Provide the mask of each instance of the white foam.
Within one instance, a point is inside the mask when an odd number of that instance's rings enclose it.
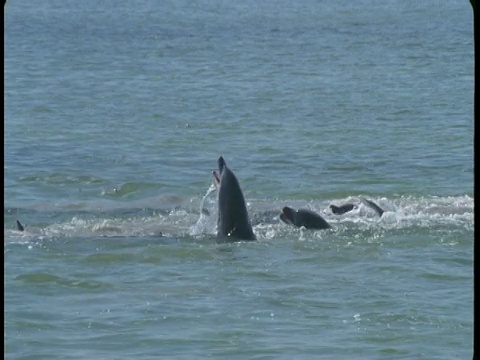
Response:
[[[371,208],[355,201],[361,196],[312,202],[292,201],[249,200],[249,215],[261,220],[253,226],[258,239],[272,239],[276,237],[297,234],[298,230],[279,221],[276,211],[280,214],[280,209],[284,206],[290,206],[309,208],[319,213],[333,226],[329,234],[335,236],[343,233],[354,234],[365,230],[377,233],[394,230],[405,230],[434,229],[441,230],[472,231],[474,226],[473,207],[473,198],[467,195],[446,197],[430,196],[402,196],[393,198],[364,196],[379,205],[385,211],[380,218]],[[43,227],[26,224],[24,232],[5,228],[4,233],[5,243],[16,243],[55,238],[80,238],[131,236],[135,237],[150,236],[192,236],[197,237],[214,235],[216,231],[216,197],[209,196],[215,191],[211,185],[202,198],[192,198],[188,203],[168,209],[145,213],[142,209],[135,208],[118,211],[110,211],[93,213],[85,212],[69,218],[65,216],[72,211],[58,214],[56,218],[67,218],[63,221],[57,221]],[[330,204],[341,204],[346,202],[357,203],[358,208],[342,215],[334,215],[329,208]],[[302,239],[324,236],[325,232],[316,232],[300,231]]]

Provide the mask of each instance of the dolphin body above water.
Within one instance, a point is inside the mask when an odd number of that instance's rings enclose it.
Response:
[[[348,203],[346,204],[345,204],[338,206],[332,204],[329,206],[332,211],[332,213],[339,215],[346,213],[356,208],[357,206],[353,204]]]
[[[217,233],[219,241],[232,242],[245,240],[248,241],[256,240],[249,218],[244,197],[238,181],[235,175],[227,166],[224,159],[221,155],[218,160],[218,172],[213,170],[213,180],[218,189],[218,196],[217,200],[218,204]]]
[[[307,229],[314,229],[318,230],[323,229],[327,229],[331,228],[330,224],[324,219],[320,215],[313,211],[308,209],[302,209],[296,210],[287,206],[282,209],[282,213],[280,215],[280,219],[287,224],[292,225],[296,227],[303,227]]]

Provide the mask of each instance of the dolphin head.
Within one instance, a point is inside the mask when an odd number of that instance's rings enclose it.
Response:
[[[218,172],[214,170],[213,170],[212,174],[213,178],[213,182],[217,189],[220,187],[221,178],[224,171],[227,168],[225,160],[224,160],[223,156],[220,156],[217,162],[218,164]]]
[[[226,166],[226,163],[223,157],[224,156],[220,156],[217,162],[218,164],[219,171],[221,174],[223,170]]]
[[[343,214],[352,210],[356,208],[356,205],[348,203],[340,206],[337,206],[332,204],[329,206],[332,211],[332,213],[339,215]]]
[[[334,214],[339,214],[341,213],[341,209],[337,206],[332,204],[330,205],[329,206],[329,207],[332,211]]]
[[[296,227],[303,227],[307,229],[327,229],[331,226],[318,214],[311,210],[307,209],[302,209],[296,210],[287,206],[282,209],[282,213],[280,215],[280,219],[287,224],[292,225]]]
[[[286,206],[282,209],[282,213],[280,215],[280,219],[287,224],[294,225],[295,225],[295,222],[296,210],[293,209],[287,206]]]

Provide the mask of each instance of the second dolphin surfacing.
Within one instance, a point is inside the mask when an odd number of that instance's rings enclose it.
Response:
[[[296,210],[287,206],[282,209],[282,213],[280,215],[280,219],[287,224],[292,225],[296,227],[303,227],[307,229],[329,229],[331,226],[320,215],[313,211],[308,209],[302,209]]]
[[[238,181],[235,175],[227,166],[224,159],[221,155],[218,160],[218,172],[213,170],[213,180],[218,189],[218,200],[217,236],[219,240],[229,242],[248,240],[256,240],[249,218],[244,197]]]

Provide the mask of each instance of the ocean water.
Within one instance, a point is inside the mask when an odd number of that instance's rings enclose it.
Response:
[[[217,1],[88,1],[52,0],[23,2],[10,0],[4,12],[4,356],[9,359],[333,359],[471,359],[473,342],[473,26],[470,2],[394,1]],[[258,241],[218,244],[215,237],[216,195],[211,189],[211,174],[221,154],[240,181]],[[278,221],[283,206],[316,210],[333,226],[331,230],[315,231],[294,228]],[[358,208],[342,216],[331,214],[329,204],[356,203]],[[381,218],[360,202],[363,197],[373,200],[386,211]],[[16,219],[24,225],[25,231],[17,230]]]

